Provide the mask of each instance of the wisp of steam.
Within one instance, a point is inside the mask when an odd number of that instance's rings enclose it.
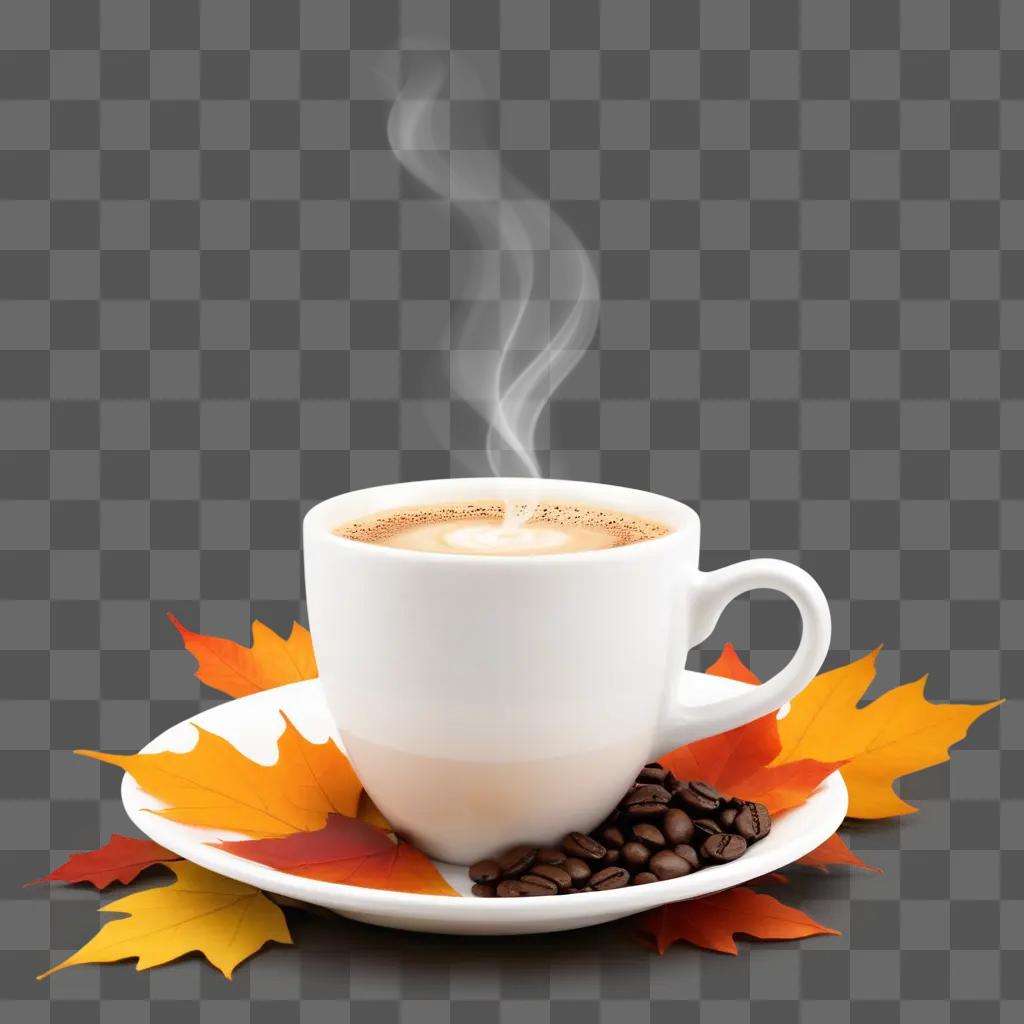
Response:
[[[599,297],[597,279],[591,259],[570,227],[545,203],[502,172],[497,154],[484,148],[452,151],[448,141],[448,104],[440,98],[449,75],[441,63],[424,69],[406,83],[391,108],[388,124],[388,140],[397,159],[420,182],[450,204],[454,214],[465,218],[480,243],[481,260],[470,260],[472,277],[467,292],[472,298],[457,329],[453,328],[451,361],[453,390],[480,412],[487,424],[486,453],[493,475],[541,478],[535,436],[539,419],[553,392],[576,366],[591,341],[597,325]],[[505,528],[521,526],[532,515],[533,503],[518,503],[507,510]],[[538,254],[549,254],[547,281],[538,274]],[[500,250],[500,265],[496,274],[483,255]],[[498,330],[487,312],[500,300]],[[461,81],[466,69],[453,67]]]

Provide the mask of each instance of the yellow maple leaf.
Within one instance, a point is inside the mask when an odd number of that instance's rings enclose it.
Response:
[[[282,712],[286,726],[278,741],[278,759],[269,766],[250,760],[225,739],[194,725],[199,737],[191,751],[123,755],[81,750],[75,752],[118,766],[131,774],[141,788],[170,806],[153,812],[182,823],[244,833],[256,837],[265,838],[321,829],[331,812],[355,817],[362,787],[351,765],[332,739],[319,744],[308,741]]]
[[[289,637],[285,639],[257,620],[252,623],[252,647],[245,647],[228,639],[195,633],[183,626],[174,615],[169,613],[169,617],[181,636],[185,647],[198,662],[195,674],[202,682],[233,697],[240,697],[294,682],[315,678],[318,674],[309,631],[295,622]]]
[[[292,941],[283,912],[256,888],[212,873],[185,860],[168,864],[177,877],[173,884],[129,895],[99,908],[102,913],[120,912],[130,916],[108,922],[80,950],[38,977],[43,978],[72,965],[105,963],[137,957],[139,971],[163,964],[192,952],[199,952],[229,980],[235,967],[269,941],[290,945]]]
[[[924,696],[925,678],[893,688],[862,708],[857,705],[875,676],[876,651],[850,664],[819,675],[792,702],[789,714],[778,722],[782,751],[775,763],[804,759],[847,761],[840,770],[849,790],[849,817],[872,819],[914,813],[917,809],[895,794],[892,783],[900,777],[949,760],[949,747],[963,739],[974,720],[1003,701],[975,705],[930,703]]]

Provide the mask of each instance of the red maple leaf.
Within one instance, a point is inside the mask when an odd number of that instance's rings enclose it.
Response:
[[[452,896],[460,895],[446,883],[431,861],[418,849],[359,819],[332,813],[323,828],[313,832],[302,832],[276,838],[222,842],[219,846],[237,855],[295,875],[318,880],[386,890]]]
[[[147,839],[133,838],[114,833],[107,844],[96,850],[71,854],[68,860],[49,874],[26,884],[30,885],[54,881],[70,883],[88,882],[101,890],[116,881],[125,884],[130,883],[144,870],[154,865],[182,859],[177,855]]]

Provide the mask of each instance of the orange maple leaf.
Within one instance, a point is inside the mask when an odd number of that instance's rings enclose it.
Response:
[[[863,869],[881,874],[881,869],[864,862],[848,847],[838,832],[822,844],[794,863],[818,868],[822,873],[828,873],[828,866],[842,864]]]
[[[447,883],[428,858],[416,848],[360,820],[332,813],[322,829],[315,832],[305,832],[279,838],[222,842],[219,846],[237,855],[301,877],[377,889],[446,896],[460,895]]]
[[[228,639],[198,634],[185,628],[172,613],[167,615],[180,634],[187,650],[197,659],[195,675],[204,683],[233,697],[240,697],[290,683],[315,678],[317,671],[310,633],[296,622],[287,640],[257,620],[252,623],[252,646],[247,648]]]
[[[835,771],[841,769],[843,762],[821,762],[808,759],[777,765],[763,766],[737,782],[732,795],[748,800],[764,804],[771,814],[775,815],[803,804],[826,778]]]
[[[645,913],[640,920],[641,929],[653,937],[659,954],[663,954],[675,941],[684,941],[709,950],[736,955],[737,949],[733,936],[740,933],[757,939],[788,940],[823,934],[838,935],[842,933],[818,923],[801,911],[785,905],[770,895],[757,893],[746,887],[737,887],[697,899],[670,904]]]
[[[742,660],[731,643],[727,641],[718,659],[707,669],[705,674],[727,678],[751,684],[760,684],[761,680],[756,676]]]
[[[825,761],[806,759],[782,766],[771,766],[782,750],[777,719],[774,712],[737,728],[681,747],[661,757],[660,762],[680,779],[697,779],[707,782],[724,793],[765,804],[772,814],[800,805],[839,765],[833,760]],[[708,671],[712,674],[756,684],[760,681],[742,662],[731,644],[727,644],[720,657]]]
[[[178,855],[149,840],[123,836],[115,833],[103,847],[92,851],[71,854],[68,860],[49,874],[25,884],[33,885],[45,882],[59,881],[69,883],[88,882],[100,891],[116,881],[123,884],[129,884],[144,870],[152,866],[181,859]]]
[[[781,749],[775,715],[768,715],[726,732],[680,747],[659,758],[660,763],[681,779],[698,779],[704,781],[726,793],[737,792],[742,782],[776,758]]]
[[[282,712],[285,727],[278,741],[278,759],[270,766],[248,759],[224,738],[196,726],[197,742],[190,751],[123,755],[81,750],[75,752],[116,765],[129,772],[142,789],[169,805],[153,812],[182,823],[267,837],[320,829],[331,812],[355,816],[362,788],[350,763],[332,739],[319,744],[308,741]]]
[[[924,698],[925,678],[893,688],[863,707],[857,706],[874,677],[877,650],[851,664],[817,676],[792,702],[789,714],[777,723],[783,748],[777,762],[790,762],[809,757],[846,761],[841,771],[849,792],[849,817],[880,818],[912,813],[918,810],[895,794],[892,783],[903,776],[949,760],[949,747],[963,739],[974,720],[1003,701],[975,705],[931,703]]]

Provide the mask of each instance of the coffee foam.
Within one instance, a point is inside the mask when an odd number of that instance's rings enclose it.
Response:
[[[662,523],[610,509],[560,502],[539,502],[526,522],[519,527],[506,524],[506,502],[499,500],[483,500],[396,509],[342,524],[333,530],[336,535],[361,542],[416,550],[460,554],[520,555],[565,553],[618,547],[666,535],[671,531]]]

